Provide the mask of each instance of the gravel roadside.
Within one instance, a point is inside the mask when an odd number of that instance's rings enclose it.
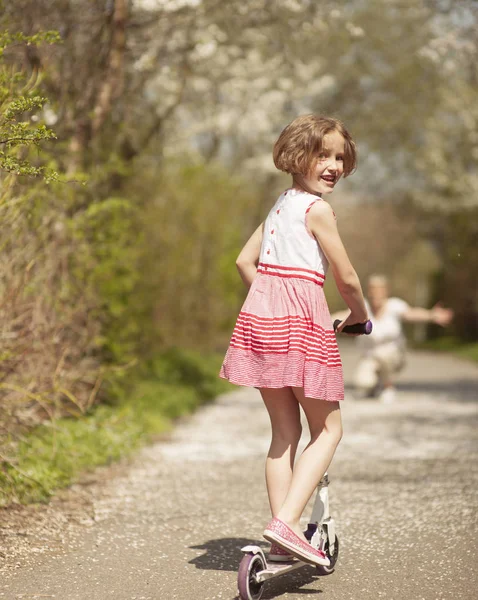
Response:
[[[60,600],[210,600],[235,598],[237,569],[243,545],[253,542],[265,544],[260,535],[269,516],[263,478],[264,457],[268,448],[269,422],[257,391],[238,388],[179,424],[170,438],[141,450],[134,459],[96,470],[70,489],[60,492],[50,504],[0,511],[0,599],[53,598]],[[330,471],[331,508],[337,523],[342,549],[335,574],[319,579],[309,566],[268,583],[263,598],[302,599],[308,595],[329,600],[436,600],[440,599],[471,600],[477,597],[478,421],[478,366],[444,355],[411,352],[408,364],[401,377],[396,404],[383,405],[375,401],[354,401],[349,392],[343,406],[345,435]],[[356,358],[352,345],[344,344],[342,350],[347,375]]]

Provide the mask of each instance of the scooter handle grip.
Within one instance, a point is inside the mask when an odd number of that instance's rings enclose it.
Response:
[[[371,321],[369,319],[364,323],[358,323],[351,325],[346,326],[341,332],[345,333],[368,335],[372,332],[373,326]],[[334,321],[333,327],[335,332],[342,321],[338,319]]]

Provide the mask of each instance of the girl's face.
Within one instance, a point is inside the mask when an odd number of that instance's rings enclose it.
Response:
[[[319,194],[330,194],[341,177],[344,170],[344,163],[345,141],[342,135],[338,131],[334,131],[324,136],[323,145],[323,149],[321,153],[313,164],[309,174],[303,177],[304,182],[308,188]]]

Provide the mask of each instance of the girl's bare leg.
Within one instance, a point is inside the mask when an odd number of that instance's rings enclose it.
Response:
[[[278,389],[261,389],[260,391],[271,420],[272,438],[266,461],[266,482],[272,516],[276,516],[282,506],[290,486],[295,456],[301,434],[300,411],[299,404],[291,388],[282,388]]]
[[[293,392],[304,410],[310,429],[311,439],[295,466],[288,493],[279,511],[275,516],[286,523],[300,536],[305,539],[300,526],[300,518],[312,494],[329,466],[342,435],[342,428],[340,408],[339,403],[306,398],[302,388],[293,388]]]

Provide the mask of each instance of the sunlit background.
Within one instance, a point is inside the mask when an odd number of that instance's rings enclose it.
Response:
[[[393,293],[416,305],[432,306],[438,299],[455,310],[455,321],[439,344],[453,346],[478,340],[478,3],[471,0],[323,0],[16,0],[2,3],[0,29],[29,36],[54,29],[61,39],[53,44],[10,43],[2,55],[2,124],[9,103],[21,93],[46,97],[43,108],[24,112],[30,128],[45,124],[58,136],[29,150],[2,144],[3,151],[59,173],[58,182],[3,172],[1,199],[2,239],[0,247],[2,426],[35,423],[38,419],[81,410],[122,395],[135,380],[177,377],[171,352],[206,353],[224,350],[245,291],[233,265],[239,250],[289,181],[274,169],[270,148],[283,127],[297,115],[312,112],[341,118],[356,140],[359,153],[358,171],[340,184],[331,198],[344,242],[361,279],[378,272],[389,275]],[[326,287],[332,311],[344,307],[331,280]],[[420,342],[444,335],[436,326],[412,334]],[[170,363],[157,362],[168,350]]]

